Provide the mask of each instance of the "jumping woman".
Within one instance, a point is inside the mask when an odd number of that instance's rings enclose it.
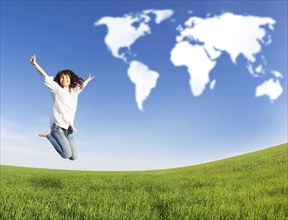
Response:
[[[78,96],[93,78],[90,73],[85,81],[81,78],[76,75],[73,71],[69,70],[63,70],[58,72],[53,81],[53,76],[48,76],[46,72],[37,64],[36,57],[34,54],[30,59],[30,62],[42,76],[44,80],[44,84],[47,86],[51,93],[53,102],[53,106],[52,113],[50,119],[50,125],[51,131],[47,131],[39,134],[40,137],[46,137],[51,143],[55,149],[63,158],[73,160],[77,159],[77,148],[76,143],[74,139],[73,133],[74,127],[74,120],[77,107]]]

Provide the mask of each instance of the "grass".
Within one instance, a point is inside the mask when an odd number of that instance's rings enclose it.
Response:
[[[288,150],[287,143],[256,152],[219,161],[195,166],[174,169],[154,171],[119,172],[68,171],[1,166],[1,182],[0,219],[88,219],[161,219],[165,220],[192,219],[288,219],[288,201],[287,166]]]

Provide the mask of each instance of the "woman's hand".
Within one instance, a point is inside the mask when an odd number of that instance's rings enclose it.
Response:
[[[84,80],[89,82],[96,76],[93,76],[90,74],[89,75],[88,73],[87,78],[88,79]]]
[[[90,74],[88,74],[87,78],[83,83],[81,89],[84,89],[87,85],[95,76],[93,76]]]
[[[36,59],[36,55],[35,54],[30,57],[30,62],[32,65],[36,65],[37,63]]]
[[[37,64],[36,60],[36,56],[35,54],[30,57],[30,62],[37,70],[42,76],[44,78],[46,78],[48,76],[44,70]]]

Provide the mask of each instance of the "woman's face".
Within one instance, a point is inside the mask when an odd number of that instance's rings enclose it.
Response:
[[[68,87],[70,86],[71,80],[69,76],[70,75],[62,74],[60,77],[60,83],[63,88]]]

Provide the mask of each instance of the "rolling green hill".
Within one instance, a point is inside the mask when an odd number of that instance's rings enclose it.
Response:
[[[0,219],[82,219],[169,219],[248,219],[288,219],[288,183],[287,168],[288,150],[287,143],[278,146],[232,158],[195,166],[155,171],[119,172],[68,171],[1,166],[1,182]]]

